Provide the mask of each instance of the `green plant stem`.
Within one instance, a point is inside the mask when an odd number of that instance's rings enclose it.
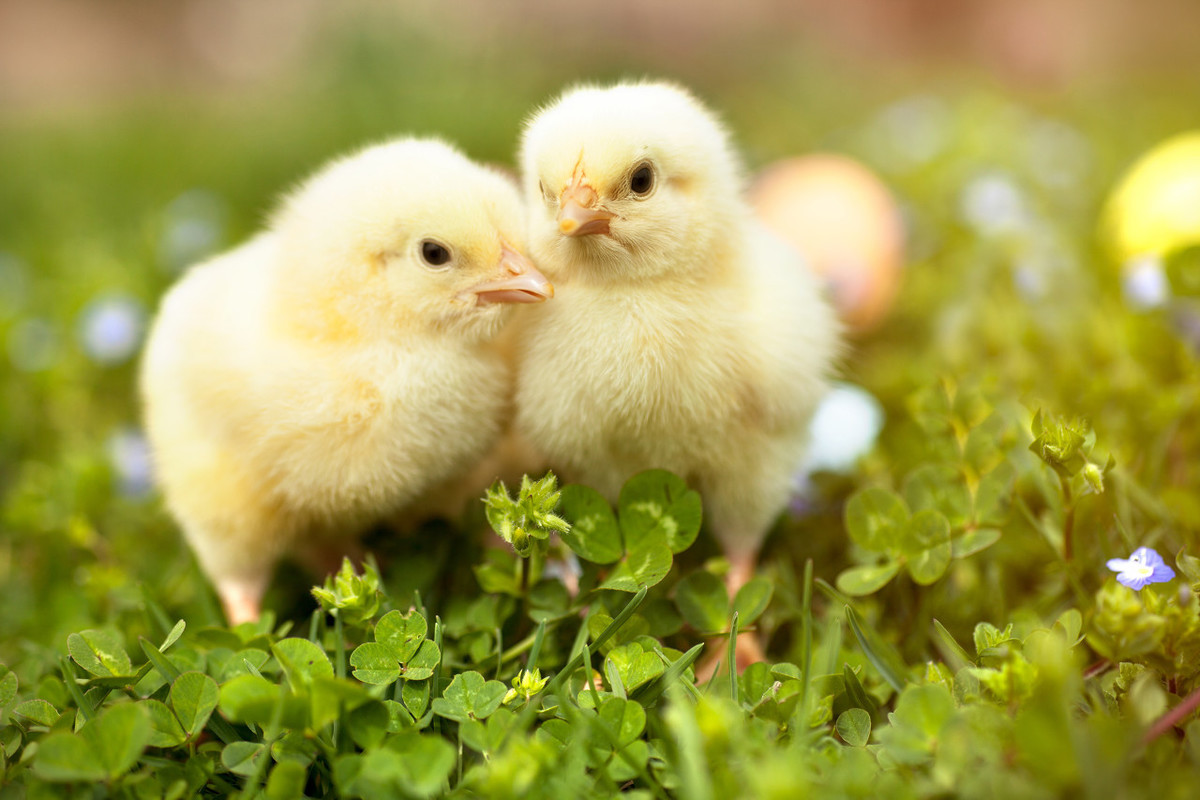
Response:
[[[334,618],[335,622],[335,638],[336,674],[339,679],[344,679],[346,675],[346,652],[342,619],[340,614],[336,614]]]
[[[803,578],[801,624],[802,622],[802,631],[801,698],[798,707],[801,711],[801,720],[808,721],[809,688],[812,662],[812,604],[813,562],[811,558],[806,560]]]
[[[1060,475],[1060,484],[1063,498],[1064,510],[1063,539],[1063,559],[1069,564],[1073,559],[1073,531],[1075,515],[1075,503],[1071,491],[1068,478]]]

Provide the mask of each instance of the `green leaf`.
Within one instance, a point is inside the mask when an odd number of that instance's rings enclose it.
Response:
[[[416,718],[423,716],[428,706],[430,695],[430,686],[428,680],[409,680],[404,682],[402,686],[401,697],[404,705],[412,714]]]
[[[54,782],[81,781],[96,783],[104,781],[108,777],[106,768],[100,761],[99,756],[83,738],[68,732],[55,732],[40,740],[32,768],[35,775],[43,780]]]
[[[224,682],[240,675],[253,674],[257,670],[261,670],[269,659],[271,655],[264,650],[253,648],[247,648],[235,652],[223,666],[220,673],[220,681]]]
[[[1072,608],[1061,614],[1054,624],[1054,629],[1062,632],[1064,643],[1071,648],[1082,640],[1081,634],[1083,623],[1081,611]]]
[[[571,530],[561,534],[562,541],[582,559],[599,564],[607,564],[617,561],[624,552],[620,530],[610,505],[599,492],[585,486],[570,484],[562,488],[561,505],[563,516],[573,524]]]
[[[878,709],[876,702],[868,695],[855,673],[848,664],[844,664],[842,674],[844,687],[849,703],[854,707],[860,708],[873,715]]]
[[[972,507],[971,495],[962,474],[950,465],[929,464],[918,468],[909,474],[904,483],[904,497],[913,513],[928,510],[938,511],[945,516],[953,527],[963,527],[971,517]]]
[[[369,557],[363,565],[363,573],[359,574],[349,558],[343,558],[342,565],[336,574],[327,577],[322,587],[313,587],[311,593],[323,609],[351,625],[365,625],[378,611],[381,599],[380,580],[377,569]]]
[[[373,699],[364,687],[348,680],[331,677],[321,677],[314,679],[308,690],[309,707],[310,711],[308,725],[310,730],[319,731],[327,725],[338,719],[340,712],[350,711]]]
[[[234,678],[220,687],[219,705],[225,716],[234,721],[265,724],[270,721],[273,708],[280,696],[282,688],[260,676],[248,674]]]
[[[282,762],[273,767],[268,778],[265,790],[267,800],[294,800],[303,797],[305,785],[307,781],[307,768],[295,762]]]
[[[888,715],[890,724],[879,729],[875,734],[881,746],[880,753],[885,753],[890,764],[915,766],[927,763],[935,752],[942,728],[953,714],[954,704],[948,689],[940,683],[908,687],[902,692],[894,712]]]
[[[388,727],[387,729],[389,733],[397,733],[415,725],[415,719],[413,714],[402,704],[393,700],[387,699],[383,701],[388,714]]]
[[[763,577],[755,577],[742,586],[733,602],[733,611],[739,615],[739,625],[744,627],[753,624],[766,609],[770,602],[774,588],[770,580]]]
[[[424,736],[411,732],[399,734],[391,738],[385,746],[360,755],[347,755],[339,757],[334,763],[334,782],[342,796],[374,799],[382,797],[407,797],[428,798],[441,792],[456,762],[456,752],[451,744],[440,737]]]
[[[220,691],[215,681],[209,676],[199,672],[187,672],[180,675],[172,684],[169,695],[171,705],[189,739],[194,738],[203,730],[220,699]]]
[[[871,715],[861,708],[851,708],[839,715],[835,725],[838,734],[845,743],[852,747],[865,747],[869,740],[871,729]]]
[[[505,708],[501,708],[489,717],[485,723],[473,720],[461,723],[460,730],[464,744],[478,752],[488,755],[499,750],[502,746],[516,719],[514,713]]]
[[[49,727],[54,725],[58,721],[60,714],[50,703],[42,699],[34,699],[20,703],[14,707],[13,713],[18,716],[29,720],[35,723]]]
[[[0,709],[7,707],[15,699],[18,688],[18,680],[16,674],[9,670],[5,666],[0,665],[0,703]]]
[[[351,654],[349,661],[353,668],[353,676],[364,683],[375,685],[388,685],[400,678],[400,665],[395,653],[395,649],[389,645],[369,642],[358,646]]]
[[[931,740],[935,739],[954,712],[954,702],[947,688],[940,684],[928,684],[917,686],[909,686],[901,694],[897,702],[895,711],[888,715],[893,725],[911,728]]]
[[[372,700],[350,710],[346,717],[346,729],[355,743],[363,749],[369,749],[381,745],[388,732],[391,717],[388,708],[382,701]]]
[[[485,554],[485,563],[473,565],[472,569],[481,588],[485,592],[491,594],[504,594],[518,597],[522,597],[522,589],[512,566],[516,559],[511,552],[494,549]],[[497,563],[506,560],[507,564]]]
[[[1012,641],[1016,640],[1013,634],[1013,625],[1010,623],[1002,630],[987,622],[978,622],[973,631],[973,640],[978,656],[990,654]]]
[[[258,762],[265,757],[269,758],[266,746],[261,743],[242,741],[238,741],[229,744],[222,750],[221,757],[222,765],[235,774],[247,777],[254,775],[258,768]]]
[[[1183,576],[1193,585],[1200,584],[1200,558],[1187,554],[1182,547],[1176,556],[1176,565]]]
[[[1015,471],[1009,463],[1002,463],[982,477],[975,491],[973,515],[976,525],[992,527],[1002,525],[1008,518],[1012,499]]]
[[[187,735],[173,712],[163,703],[154,699],[147,699],[143,704],[149,716],[152,730],[148,745],[155,747],[173,747],[186,741]]]
[[[270,752],[273,759],[278,762],[292,762],[306,767],[314,761],[318,752],[318,747],[314,740],[309,738],[302,730],[291,730],[275,740],[271,745]]]
[[[836,581],[837,588],[849,596],[863,596],[871,594],[879,590],[894,578],[902,565],[897,561],[890,561],[883,564],[853,567],[840,573]]]
[[[640,737],[646,722],[646,714],[642,707],[635,701],[609,696],[601,705],[598,716],[600,721],[608,730],[618,747],[624,747]]]
[[[403,665],[401,672],[404,681],[423,681],[431,677],[437,668],[441,658],[440,651],[436,643],[431,640],[425,640],[410,661]]]
[[[845,513],[845,525],[852,540],[864,549],[875,552],[887,552],[898,546],[909,522],[910,513],[902,498],[893,491],[879,487],[868,487],[853,494],[847,503]]]
[[[314,643],[306,639],[294,637],[284,639],[271,645],[272,652],[279,661],[290,683],[295,689],[320,677],[333,677],[334,673],[333,666],[325,652]]]
[[[609,650],[606,661],[611,663],[618,673],[621,685],[630,692],[662,675],[665,670],[665,666],[655,653],[645,651],[642,644],[634,642]]]
[[[434,712],[440,716],[462,722],[469,719],[484,719],[500,707],[508,688],[499,681],[486,681],[478,672],[468,671],[455,676],[447,687],[442,697],[434,699],[432,705]]]
[[[405,614],[393,610],[384,615],[377,623],[374,634],[376,641],[391,648],[398,662],[408,662],[421,646],[427,635],[427,623],[423,616],[414,609]]]
[[[140,703],[123,703],[109,707],[95,719],[81,728],[78,734],[90,747],[109,778],[114,779],[128,772],[136,762],[150,741],[153,731],[148,713]]]
[[[910,521],[906,541],[914,544],[917,549],[907,553],[909,558],[907,565],[910,574],[915,582],[922,585],[928,585],[939,579],[945,572],[951,560],[950,527],[948,521],[939,511],[925,510],[915,514]]]
[[[993,528],[981,528],[967,531],[951,540],[951,554],[953,559],[960,559],[974,554],[994,545],[1001,537],[1001,530]]]
[[[640,550],[632,551],[621,561],[599,588],[634,593],[644,587],[648,587],[658,584],[669,573],[672,563],[672,552],[666,545],[652,545]]]
[[[675,590],[675,602],[682,616],[693,628],[702,633],[718,632],[724,629],[729,617],[729,600],[724,583],[721,579],[709,572],[702,570],[689,575],[677,583]]]
[[[133,672],[130,658],[123,645],[122,637],[113,630],[87,630],[69,635],[67,642],[69,654],[76,663],[90,674],[103,677],[112,676],[128,676]]]
[[[633,476],[622,486],[618,502],[620,526],[627,551],[632,552],[658,545],[666,545],[672,553],[682,552],[694,542],[700,528],[702,519],[702,504],[699,494],[689,489],[681,478],[665,470],[647,470]]]
[[[159,648],[160,652],[164,652],[174,644],[181,637],[185,630],[186,626],[185,620],[180,619],[173,627]]]

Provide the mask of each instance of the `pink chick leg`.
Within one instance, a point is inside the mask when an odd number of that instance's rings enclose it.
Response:
[[[230,626],[234,626],[244,622],[254,622],[258,620],[261,610],[261,601],[267,587],[268,577],[265,576],[250,578],[224,578],[216,581],[216,590],[220,599]]]

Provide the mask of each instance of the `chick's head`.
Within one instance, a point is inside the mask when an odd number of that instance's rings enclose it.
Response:
[[[522,140],[520,160],[531,217],[531,249],[537,259],[551,269],[551,277],[570,275],[584,280],[647,277],[689,269],[721,243],[731,241],[745,213],[741,195],[741,173],[726,134],[714,115],[683,89],[667,83],[626,83],[607,88],[585,87],[571,90],[529,119]]]
[[[477,165],[446,144],[434,140],[406,139],[372,147],[336,162],[307,181],[284,203],[273,226],[280,239],[279,293],[286,308],[317,336],[401,338],[415,332],[450,333],[478,341],[498,332],[505,309],[514,303],[540,302],[553,295],[553,287],[524,255],[524,211],[517,188],[499,172]]]

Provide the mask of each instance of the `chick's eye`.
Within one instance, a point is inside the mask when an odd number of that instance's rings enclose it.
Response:
[[[649,165],[642,165],[633,172],[630,179],[630,191],[636,195],[645,195],[650,192],[654,184],[654,175],[653,171]]]
[[[444,245],[432,240],[424,240],[420,246],[421,257],[425,262],[431,266],[444,266],[450,261],[451,257],[450,251]]]

